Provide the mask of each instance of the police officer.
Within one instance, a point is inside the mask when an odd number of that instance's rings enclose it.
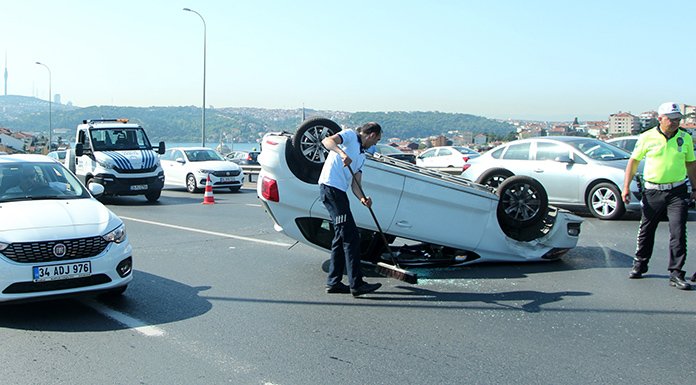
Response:
[[[696,192],[689,192],[686,182],[687,175],[692,185],[696,190],[696,159],[692,137],[679,126],[682,115],[678,105],[671,102],[660,104],[658,111],[658,126],[644,132],[640,135],[626,168],[622,199],[627,203],[631,201],[629,185],[636,173],[640,160],[645,159],[643,178],[643,192],[641,202],[642,215],[637,238],[637,246],[632,269],[629,274],[629,278],[636,279],[648,271],[648,264],[652,255],[656,230],[662,216],[666,213],[669,223],[669,284],[681,290],[691,290],[691,285],[685,281],[685,273],[682,269],[686,258],[686,224],[688,213],[689,198],[696,198]]]
[[[363,196],[358,185],[361,181],[362,173],[361,169],[365,161],[364,151],[376,144],[381,138],[381,126],[373,121],[362,126],[356,130],[346,129],[322,140],[322,144],[330,151],[321,173],[318,182],[320,186],[320,197],[331,217],[334,227],[334,237],[332,242],[330,263],[326,287],[326,293],[350,293],[357,296],[375,291],[382,285],[378,283],[372,284],[364,282],[360,266],[360,240],[358,230],[351,212],[346,191],[350,188],[363,205],[371,207],[372,201],[370,197]],[[349,286],[341,283],[342,275],[347,270]],[[354,181],[350,171],[347,167],[351,168],[355,176]]]

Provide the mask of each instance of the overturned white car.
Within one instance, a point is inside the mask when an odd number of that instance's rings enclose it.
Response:
[[[531,261],[556,259],[577,244],[582,219],[565,210],[549,207],[545,190],[536,180],[523,176],[510,177],[493,193],[489,187],[473,183],[459,177],[415,166],[409,163],[386,157],[368,155],[363,171],[363,189],[373,200],[373,210],[399,263],[408,266],[423,264],[453,265],[487,261]],[[327,152],[320,143],[323,138],[340,131],[340,127],[330,119],[312,118],[302,123],[295,134],[283,132],[267,134],[263,140],[261,153],[258,158],[262,168],[258,179],[257,192],[276,229],[301,242],[325,250],[330,250],[333,233],[328,213],[319,199],[318,177]],[[362,240],[361,259],[369,261],[389,260],[390,254],[385,254],[384,243],[368,210],[349,192],[353,214]]]

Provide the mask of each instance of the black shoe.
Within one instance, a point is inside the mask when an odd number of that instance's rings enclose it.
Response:
[[[642,275],[648,271],[648,269],[647,265],[640,264],[638,263],[634,263],[633,267],[629,274],[629,278],[632,279],[637,279],[642,278]]]
[[[364,283],[357,287],[357,288],[349,290],[354,297],[373,292],[378,289],[382,286],[381,283],[376,283],[372,284],[366,283]]]
[[[689,290],[691,289],[691,285],[685,281],[684,277],[679,275],[671,275],[669,281],[670,286],[673,286],[681,290]]]
[[[693,282],[696,282],[696,273],[693,273],[695,274],[691,277],[691,281]]]
[[[332,286],[327,285],[325,291],[326,289],[326,293],[331,293],[331,294],[335,293],[346,294],[351,292],[350,287],[340,282]]]

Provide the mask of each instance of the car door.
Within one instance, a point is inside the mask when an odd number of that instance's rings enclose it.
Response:
[[[539,140],[532,148],[531,173],[528,175],[538,180],[543,185],[547,192],[550,202],[559,203],[566,203],[570,204],[577,203],[581,200],[579,184],[581,170],[584,166],[584,161],[578,158],[580,162],[576,162],[572,151],[570,147],[564,144],[556,142]]]
[[[176,149],[172,150],[171,157],[165,169],[165,181],[169,184],[181,185],[185,185],[186,171],[186,158],[181,150]],[[179,159],[183,159],[184,163],[177,161]]]
[[[437,161],[435,158],[437,149],[430,149],[425,151],[418,156],[416,160],[417,166],[424,167],[439,167],[435,165]]]

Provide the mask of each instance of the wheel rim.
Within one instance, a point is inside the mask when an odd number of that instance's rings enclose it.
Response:
[[[591,205],[594,211],[598,214],[604,217],[609,216],[617,209],[618,202],[618,198],[611,189],[607,188],[601,188],[596,190],[593,194],[591,198]]]
[[[308,160],[314,163],[323,163],[326,159],[328,152],[321,143],[324,138],[328,136],[329,130],[327,127],[321,126],[315,126],[305,131],[301,137],[300,146],[300,150],[303,156]]]
[[[505,191],[501,199],[504,209],[505,214],[511,218],[520,221],[527,221],[532,219],[540,211],[541,202],[537,195],[537,191],[527,183],[521,184]]]
[[[187,179],[187,189],[190,193],[191,192],[195,191],[196,187],[196,182],[194,177],[193,176],[189,176]]]
[[[488,178],[484,184],[492,188],[495,192],[500,185],[507,177],[503,175],[499,174],[495,175],[493,175],[489,178]]]

